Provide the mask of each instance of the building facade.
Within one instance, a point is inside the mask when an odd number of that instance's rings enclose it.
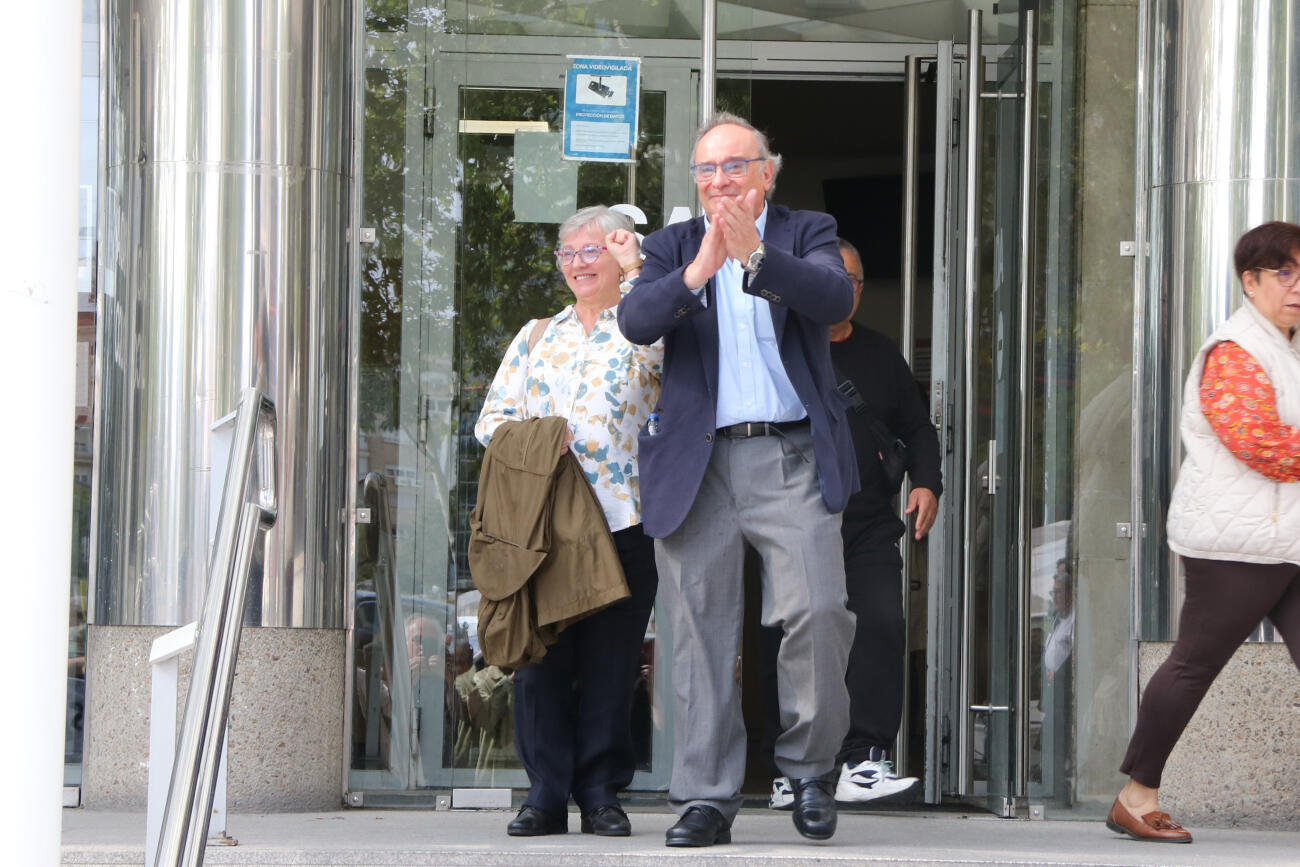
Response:
[[[901,4],[687,0],[598,0],[588,3],[327,0],[316,4],[111,0],[87,12],[83,136],[83,309],[66,781],[89,807],[142,807],[146,791],[149,644],[197,616],[207,572],[211,511],[226,459],[211,429],[253,384],[277,402],[280,518],[266,541],[247,614],[229,726],[232,810],[480,802],[527,784],[512,747],[510,679],[477,657],[476,596],[465,553],[481,453],[471,434],[486,386],[518,326],[567,303],[551,252],[558,223],[582,205],[632,205],[644,233],[695,212],[689,166],[692,132],[709,105],[749,116],[785,158],[775,201],[830,212],[863,255],[867,283],[857,320],[895,338],[909,358],[943,443],[946,490],[929,540],[907,546],[908,698],[895,761],[923,781],[926,802],[971,799],[1004,815],[1101,816],[1112,801],[1140,687],[1172,639],[1182,580],[1162,541],[1163,510],[1180,455],[1174,423],[1184,370],[1204,334],[1236,306],[1230,251],[1237,234],[1264,219],[1300,219],[1299,106],[1287,75],[1300,37],[1292,4],[1280,0]],[[1174,758],[1164,800],[1183,817],[1213,822],[1228,778],[1241,796],[1235,822],[1296,828],[1300,681],[1266,623],[1215,690]],[[668,630],[652,618],[634,712],[639,792],[664,791],[673,748]],[[761,717],[750,636],[739,652],[754,745]],[[593,125],[583,100],[618,102],[620,122]],[[637,69],[628,89],[602,87],[599,64]],[[606,157],[565,158],[577,133]],[[755,761],[746,790],[762,795],[768,783]],[[1213,750],[1214,783],[1197,754]]]

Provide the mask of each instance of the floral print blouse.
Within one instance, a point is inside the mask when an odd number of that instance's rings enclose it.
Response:
[[[501,423],[554,415],[566,417],[573,439],[571,448],[596,493],[612,532],[640,523],[639,474],[637,462],[637,434],[658,400],[663,362],[662,341],[643,347],[626,341],[617,325],[616,308],[604,309],[588,335],[571,305],[555,315],[529,357],[528,340],[536,319],[527,322],[512,341],[488,391],[474,434],[486,446]]]
[[[1201,409],[1221,442],[1238,458],[1252,469],[1270,479],[1282,482],[1300,481],[1300,429],[1283,423],[1278,415],[1273,385],[1256,360],[1239,345],[1230,340],[1216,345],[1208,355],[1199,391]]]

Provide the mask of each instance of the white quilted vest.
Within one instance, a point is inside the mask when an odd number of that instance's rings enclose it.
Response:
[[[1300,482],[1275,482],[1249,468],[1222,444],[1200,409],[1199,389],[1207,354],[1218,342],[1234,341],[1259,362],[1275,389],[1278,414],[1283,423],[1300,428],[1300,331],[1289,341],[1247,300],[1207,341],[1198,354],[1184,387],[1181,433],[1186,453],[1170,503],[1167,525],[1168,546],[1178,554],[1202,559],[1231,560],[1257,563],[1300,562]]]

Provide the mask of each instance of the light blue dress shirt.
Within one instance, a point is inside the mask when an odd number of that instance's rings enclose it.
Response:
[[[742,291],[744,273],[741,262],[729,257],[713,278],[719,336],[719,358],[716,427],[722,427],[740,422],[763,421],[793,421],[806,417],[806,412],[786,372],[779,352],[769,301]],[[761,239],[764,235],[768,210],[767,204],[755,224]]]

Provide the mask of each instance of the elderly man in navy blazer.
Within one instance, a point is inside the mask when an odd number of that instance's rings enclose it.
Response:
[[[637,344],[665,340],[664,374],[657,413],[640,432],[640,487],[645,531],[655,539],[661,598],[672,627],[676,713],[675,754],[668,799],[681,817],[667,833],[668,846],[706,846],[730,841],[745,771],[745,735],[735,663],[742,633],[744,549],[751,545],[762,561],[762,622],[784,631],[777,667],[782,733],[775,747],[775,763],[793,781],[795,826],[806,838],[827,839],[835,832],[834,774],[836,754],[849,722],[844,674],[855,621],[847,609],[839,515],[859,482],[845,415],[848,401],[837,389],[829,354],[828,327],[848,317],[854,294],[838,251],[836,222],[826,214],[789,210],[767,202],[781,163],[763,134],[741,117],[721,113],[704,126],[697,136],[691,168],[705,217],[665,227],[646,238],[644,269],[619,306],[618,321],[625,336]]]

